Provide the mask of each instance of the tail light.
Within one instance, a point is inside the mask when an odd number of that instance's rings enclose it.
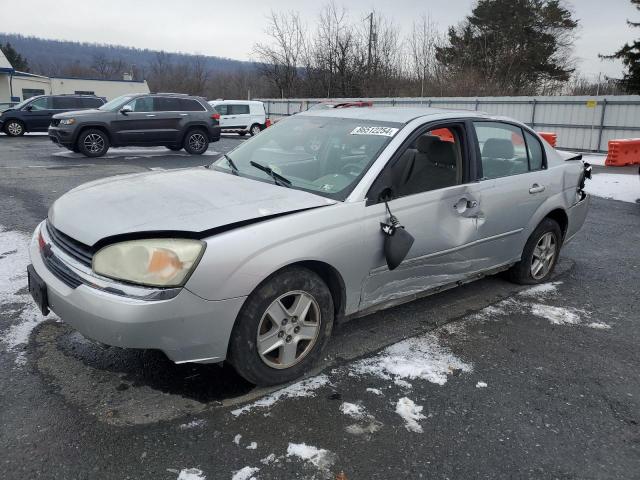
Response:
[[[265,122],[265,127],[267,128],[271,126],[272,124],[271,120],[268,117]]]
[[[215,113],[211,115],[211,118],[214,120],[220,120],[221,116],[219,113]]]

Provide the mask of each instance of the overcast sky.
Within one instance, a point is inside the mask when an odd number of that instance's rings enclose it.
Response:
[[[48,38],[116,44],[144,48],[221,56],[244,60],[250,59],[253,43],[264,40],[263,32],[266,17],[271,9],[300,11],[309,28],[313,27],[324,0],[243,0],[233,1],[203,0],[55,0],[28,0],[28,15],[24,7],[16,8],[15,0],[0,0],[0,11],[4,20],[0,23],[0,31]],[[628,0],[573,0],[568,2],[580,24],[579,37],[575,44],[575,55],[578,60],[577,66],[585,75],[597,77],[599,71],[610,76],[620,76],[622,68],[621,63],[598,60],[598,53],[610,53],[640,35],[640,29],[632,29],[626,25],[626,19],[631,18],[640,21],[640,14]],[[425,13],[434,20],[442,31],[459,22],[470,12],[474,0],[345,0],[337,3],[347,6],[353,21],[362,20],[373,9],[392,20],[404,31],[408,32],[414,19]]]

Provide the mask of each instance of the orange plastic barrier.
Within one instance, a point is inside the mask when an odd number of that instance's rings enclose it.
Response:
[[[640,164],[640,138],[628,139],[610,140],[608,143],[608,154],[604,165],[611,166],[622,166],[636,164]]]
[[[452,133],[449,129],[445,128],[440,128],[442,129],[436,129],[429,132],[432,135],[438,136],[443,141],[454,143],[454,137]]]
[[[552,132],[537,132],[539,136],[540,136],[545,140],[553,147],[555,148],[557,144],[557,134]]]

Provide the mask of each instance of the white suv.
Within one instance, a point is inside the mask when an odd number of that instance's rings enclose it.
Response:
[[[249,132],[253,136],[257,135],[262,130],[269,126],[270,123],[266,116],[265,110],[263,102],[257,101],[229,100],[216,100],[207,102],[220,114],[220,126],[223,132],[235,132],[242,136]]]

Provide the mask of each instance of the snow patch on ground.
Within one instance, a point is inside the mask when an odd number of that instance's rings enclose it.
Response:
[[[611,329],[611,326],[605,323],[601,322],[592,322],[588,324],[587,327],[595,329],[606,330]]]
[[[585,186],[585,191],[590,194],[600,197],[610,199],[633,203],[640,198],[640,176],[635,168],[632,172],[624,173],[594,172],[591,180],[587,180]]]
[[[377,421],[374,417],[368,415],[368,420],[364,423],[356,423],[348,426],[344,429],[349,433],[355,435],[362,435],[369,436],[375,433],[381,429],[383,425],[381,422]]]
[[[531,304],[531,313],[537,316],[548,320],[555,325],[577,325],[581,323],[580,310],[561,307],[558,307],[535,303],[536,304]]]
[[[322,470],[326,470],[330,468],[335,461],[336,456],[330,451],[301,443],[299,444],[289,443],[287,451],[287,457],[297,457],[310,463]]]
[[[206,476],[204,474],[202,470],[195,468],[185,469],[181,470],[176,480],[206,480]]]
[[[268,464],[277,462],[278,460],[275,454],[273,452],[266,457],[261,459],[260,462],[265,465],[269,465]]]
[[[351,417],[356,418],[362,418],[365,414],[364,408],[360,405],[352,403],[347,402],[343,402],[340,407],[340,411],[344,414]]]
[[[486,388],[488,386],[486,382],[479,381],[476,385],[476,388]]]
[[[406,397],[398,399],[395,410],[398,415],[404,419],[405,423],[405,428],[410,431],[417,433],[422,433],[424,428],[418,423],[419,421],[428,418],[422,414],[423,406],[416,405],[412,400]]]
[[[0,226],[0,303],[3,315],[18,313],[18,322],[10,325],[8,329],[0,334],[0,341],[6,345],[7,350],[17,353],[15,361],[17,365],[24,365],[26,361],[25,353],[19,348],[28,342],[31,333],[35,327],[45,319],[36,306],[27,290],[27,278],[26,267],[30,263],[29,250],[30,238],[19,232],[6,230],[3,226]],[[11,304],[15,306],[10,310],[6,307]],[[56,319],[56,315],[52,314],[49,318]],[[2,323],[8,323],[8,318]]]
[[[242,437],[242,435],[240,434],[236,434],[238,435],[235,435],[233,442],[234,443],[237,445],[240,445],[240,441]]]
[[[206,421],[201,419],[199,420],[194,420],[185,424],[182,424],[178,427],[183,430],[198,428],[202,427],[206,425]]]
[[[371,375],[388,380],[421,379],[441,385],[445,384],[447,380],[447,375],[456,370],[467,372],[472,371],[473,367],[457,357],[446,347],[441,345],[437,336],[430,333],[425,335],[408,339],[395,344],[385,349],[380,353],[372,357],[358,361],[351,366],[351,373],[358,375]]]
[[[256,450],[258,445],[256,441],[252,442],[246,447],[246,449],[251,450]]]
[[[554,295],[558,293],[557,287],[563,283],[559,281],[557,282],[545,283],[534,286],[520,292],[519,293],[520,296],[531,297],[544,297],[550,295]]]
[[[266,396],[248,405],[242,407],[231,412],[235,417],[257,408],[264,408],[272,406],[280,400],[290,398],[312,397],[315,396],[315,391],[325,386],[330,385],[329,377],[323,374],[307,379],[303,380]]]
[[[253,475],[261,469],[255,467],[246,466],[241,469],[235,472],[231,480],[251,480],[256,478]]]
[[[372,388],[366,388],[366,391],[374,394],[379,396],[383,395],[382,391],[380,389]]]

